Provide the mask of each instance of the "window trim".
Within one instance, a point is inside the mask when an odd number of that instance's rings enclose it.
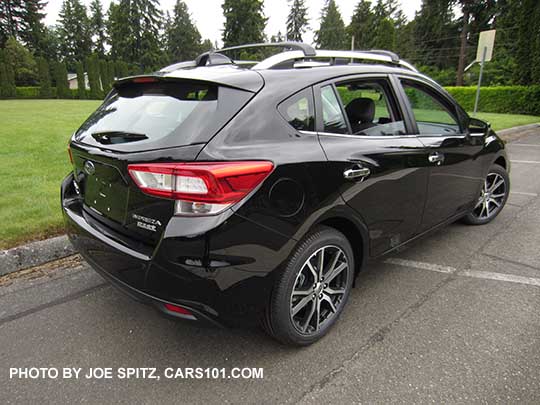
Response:
[[[449,137],[462,138],[468,136],[465,123],[462,121],[460,111],[466,118],[468,116],[455,101],[446,94],[425,80],[414,76],[401,75],[397,75],[396,80],[400,90],[404,104],[412,121],[414,134],[419,137]],[[446,109],[448,114],[455,120],[459,127],[459,132],[454,134],[440,134],[442,133],[424,134],[420,133],[415,115],[409,99],[405,91],[403,81],[408,81],[418,85],[420,87],[420,91],[423,91],[435,99],[440,105]]]
[[[322,124],[321,128],[324,129],[324,122],[322,100],[322,90],[327,87],[330,87],[332,91],[340,109],[343,119],[347,128],[348,134],[342,134],[336,133],[336,135],[352,135],[352,128],[346,114],[345,109],[334,82],[332,81],[331,83],[325,84],[320,87],[321,111],[321,116]],[[330,133],[329,131],[325,133]]]
[[[365,73],[361,74],[348,75],[337,77],[324,81],[313,86],[313,92],[315,100],[316,130],[317,134],[325,136],[333,136],[346,137],[360,139],[387,139],[393,139],[418,137],[418,134],[413,133],[416,126],[415,122],[410,117],[408,108],[404,103],[401,93],[403,91],[398,79],[392,74],[380,73]],[[321,89],[327,85],[332,84],[334,88],[334,92],[338,92],[334,84],[341,82],[356,81],[354,80],[362,81],[385,80],[391,93],[389,95],[393,100],[393,104],[402,117],[407,134],[378,136],[368,135],[358,135],[352,134],[349,121],[343,109],[341,98],[338,94],[338,98],[342,109],[342,112],[349,128],[349,134],[338,134],[325,132],[322,114]]]
[[[315,102],[316,102],[314,94],[314,90],[312,86],[308,86],[295,92],[295,93],[289,95],[285,98],[279,102],[277,104],[275,108],[277,113],[286,124],[294,130],[301,133],[309,133],[316,132],[317,126],[317,111]],[[300,130],[291,125],[283,115],[280,110],[280,106],[287,101],[300,93],[305,91],[309,91],[311,98],[311,100],[307,99],[309,104],[311,102],[312,111],[313,115],[313,131],[307,130]]]

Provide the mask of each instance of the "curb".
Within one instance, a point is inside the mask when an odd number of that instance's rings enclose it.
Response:
[[[52,238],[23,245],[6,250],[0,251],[0,277],[10,273],[45,264],[45,263],[64,258],[73,255],[77,253],[65,235]],[[510,142],[540,130],[540,123],[515,127],[508,129],[497,131],[498,135],[503,139]]]
[[[23,245],[6,250],[0,251],[0,276],[21,270],[40,265],[72,255],[77,254],[69,241],[67,235],[63,235],[52,238]]]

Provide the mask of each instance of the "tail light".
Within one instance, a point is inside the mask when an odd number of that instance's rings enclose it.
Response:
[[[130,175],[138,186],[144,193],[154,196],[168,198],[176,200],[176,213],[182,215],[210,215],[219,213],[241,200],[263,181],[273,169],[273,163],[266,161],[243,161],[241,162],[172,163],[135,164],[127,166]]]

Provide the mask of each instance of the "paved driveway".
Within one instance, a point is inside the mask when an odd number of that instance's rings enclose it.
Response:
[[[153,310],[130,300],[108,285],[85,265],[68,260],[35,279],[26,278],[0,288],[0,399],[2,403],[40,401],[67,403],[83,401],[91,403],[123,402],[127,403],[186,402],[208,403],[345,402],[517,402],[540,403],[540,198],[540,132],[510,143],[512,193],[507,206],[493,223],[479,228],[454,224],[412,245],[361,273],[342,319],[325,339],[311,347],[298,350],[282,347],[258,331],[210,329],[178,323],[161,317]],[[9,367],[80,367],[84,372],[93,367],[143,367],[156,368],[160,379],[20,379],[9,379]],[[263,379],[170,379],[162,377],[166,367],[215,367],[230,370],[236,367],[263,367]]]

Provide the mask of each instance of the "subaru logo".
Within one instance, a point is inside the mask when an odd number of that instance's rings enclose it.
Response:
[[[91,175],[95,173],[95,166],[93,163],[93,162],[87,160],[84,165],[84,171],[89,175]]]

